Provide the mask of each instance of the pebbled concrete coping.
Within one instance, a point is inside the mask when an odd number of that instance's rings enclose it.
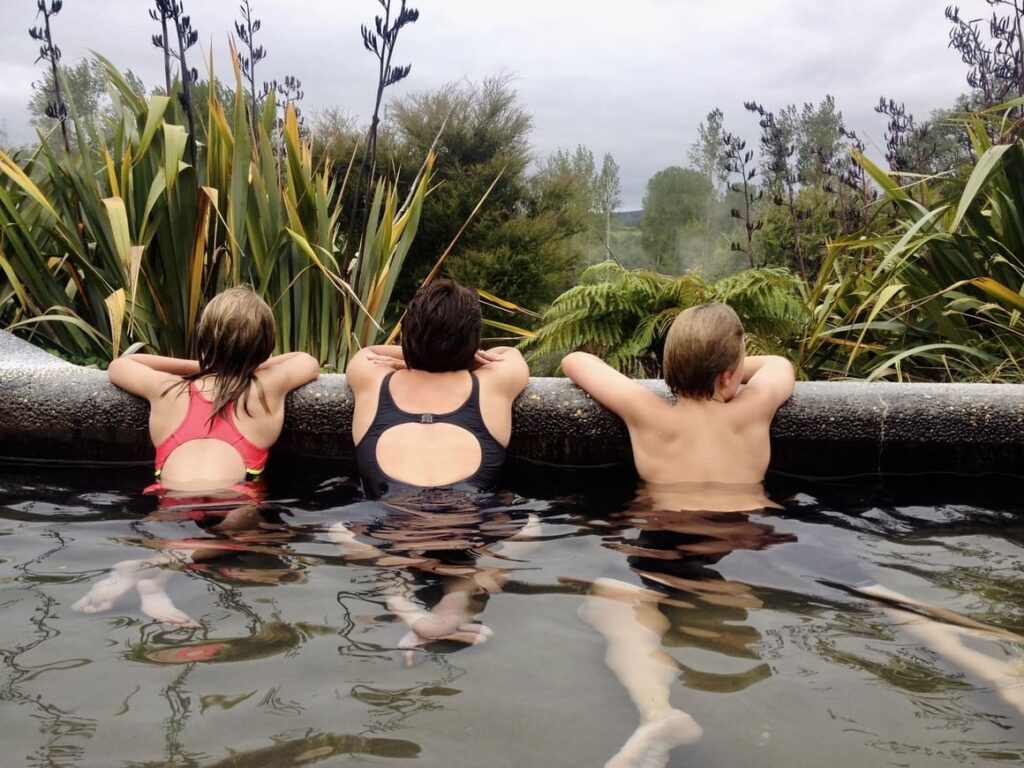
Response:
[[[799,383],[794,397],[780,410],[772,426],[773,470],[818,477],[937,471],[977,474],[990,472],[1024,474],[1024,385],[848,383]],[[147,431],[148,405],[110,385],[105,373],[69,364],[0,330],[0,459],[43,463],[53,461],[93,464],[112,462],[151,462],[153,454]],[[509,458],[577,467],[630,464],[630,445],[623,423],[565,379],[535,378],[514,406],[514,433],[509,449]],[[343,375],[329,374],[289,396],[284,433],[272,453],[291,459],[332,459],[352,461],[354,451],[350,433],[353,398]],[[644,384],[667,399],[670,395],[662,382],[649,381]]]

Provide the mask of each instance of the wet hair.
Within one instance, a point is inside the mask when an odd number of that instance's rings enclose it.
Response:
[[[240,402],[246,413],[251,415],[248,402],[251,385],[255,384],[258,399],[267,413],[271,411],[261,384],[255,375],[256,369],[272,355],[275,345],[275,324],[270,306],[247,285],[224,290],[210,300],[201,313],[193,344],[195,356],[199,364],[199,372],[187,376],[164,391],[165,395],[177,388],[187,387],[189,382],[211,375],[215,377],[213,404],[210,423],[231,404]]]
[[[735,368],[740,359],[744,344],[742,323],[734,310],[726,304],[713,303],[689,307],[676,317],[667,335],[663,357],[663,372],[666,383],[676,396],[704,400],[714,397],[716,378],[724,372]]]
[[[402,326],[401,340],[404,360],[408,368],[431,372],[445,372],[469,369],[480,346],[482,321],[479,303],[476,292],[451,280],[437,280],[419,291],[409,304]]]

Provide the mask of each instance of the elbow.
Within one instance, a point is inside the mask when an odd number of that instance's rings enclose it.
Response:
[[[586,353],[578,351],[570,353],[564,357],[561,362],[561,368],[564,374],[572,380],[576,381],[578,377],[578,373],[580,368],[590,356]]]
[[[108,378],[114,385],[120,386],[127,368],[132,364],[125,357],[119,357],[112,360],[108,366],[107,370]]]
[[[301,370],[306,383],[316,380],[320,373],[320,364],[318,360],[310,354],[302,353],[301,359]]]

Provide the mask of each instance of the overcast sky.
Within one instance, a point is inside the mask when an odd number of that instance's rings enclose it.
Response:
[[[882,144],[885,121],[871,110],[883,93],[901,100],[921,119],[933,108],[949,106],[965,88],[965,67],[947,46],[949,26],[943,15],[947,0],[478,0],[412,0],[422,15],[399,38],[394,63],[412,63],[411,76],[388,92],[387,99],[457,80],[477,81],[491,74],[508,73],[534,121],[532,144],[535,158],[583,143],[599,158],[609,151],[620,165],[624,209],[638,208],[649,176],[669,165],[685,163],[699,124],[716,105],[725,112],[726,126],[756,144],[757,126],[741,105],[752,97],[772,109],[834,95],[848,125],[877,147]],[[359,28],[382,9],[375,0],[252,0],[255,15],[264,22],[258,40],[269,53],[256,72],[259,80],[293,74],[303,80],[306,110],[336,106],[365,121],[370,113],[375,85],[375,59],[362,49]],[[149,0],[64,0],[64,9],[54,21],[54,36],[69,63],[95,50],[139,75],[149,88],[163,81],[161,56],[149,40],[158,27],[148,16]],[[13,141],[32,141],[25,104],[44,63],[33,64],[39,45],[26,34],[36,17],[36,0],[0,0],[0,121]],[[238,14],[238,0],[183,0],[205,50],[212,48],[220,76],[229,75],[228,38]],[[983,0],[960,0],[964,16],[983,16],[989,11]]]

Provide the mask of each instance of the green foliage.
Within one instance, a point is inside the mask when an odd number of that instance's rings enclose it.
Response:
[[[395,290],[398,300],[407,302],[441,253],[448,248],[490,188],[486,203],[463,231],[445,263],[446,273],[524,307],[543,307],[573,282],[583,258],[583,249],[576,237],[589,226],[594,199],[585,179],[593,176],[593,157],[583,148],[577,151],[579,163],[568,154],[548,160],[532,178],[526,173],[530,160],[528,139],[532,121],[506,77],[486,78],[480,85],[453,84],[436,91],[409,95],[389,109],[392,130],[391,163],[404,170],[435,142],[439,161],[413,252]]]
[[[690,146],[689,157],[691,165],[708,179],[715,191],[721,190],[724,186],[727,178],[727,173],[724,167],[725,146],[723,125],[724,115],[721,109],[715,108],[707,114],[705,121],[698,126],[698,139]]]
[[[673,272],[678,270],[677,254],[679,250],[681,234],[687,226],[700,225],[707,213],[707,207],[712,194],[712,183],[699,172],[692,169],[672,166],[657,172],[648,182],[643,202],[644,213],[641,224],[642,240],[645,251],[652,257],[658,270]]]
[[[965,94],[958,97],[952,108],[933,110],[927,122],[919,130],[907,136],[905,145],[900,149],[900,165],[916,174],[935,175],[958,170],[974,162],[971,145],[966,128],[970,113],[980,108],[980,97],[976,94]]]
[[[58,155],[45,143],[19,162],[0,153],[0,273],[0,298],[10,327],[39,334],[48,343],[72,355],[113,356],[133,343],[178,356],[189,354],[199,308],[213,295],[231,284],[250,283],[270,302],[278,325],[278,348],[307,350],[328,366],[342,367],[351,349],[379,339],[384,309],[418,225],[432,161],[430,155],[405,205],[399,206],[396,188],[381,182],[377,187],[365,253],[349,272],[343,273],[339,264],[341,194],[336,181],[313,166],[310,146],[301,139],[295,109],[289,107],[279,128],[277,106],[269,99],[253,134],[235,60],[236,89],[227,105],[215,89],[208,91],[205,131],[197,164],[184,162],[188,137],[177,101],[158,94],[144,100],[118,71],[101,59],[118,100],[110,141],[81,153]],[[80,146],[85,146],[83,125],[74,123]],[[271,139],[280,130],[280,145]]]
[[[886,195],[884,207],[898,211],[895,217],[879,216],[861,236],[835,244],[810,293],[810,305],[815,308],[815,326],[804,347],[809,369],[818,374],[908,380],[1023,380],[1019,361],[1024,353],[1024,337],[1020,325],[1024,282],[1024,141],[993,145],[987,136],[1005,131],[1005,126],[989,126],[976,116],[968,128],[978,160],[970,173],[943,180],[924,179],[909,188],[862,156],[857,157]]]
[[[837,192],[827,192],[819,187],[805,187],[797,193],[795,200],[795,213],[800,225],[800,239],[805,261],[810,270],[814,271],[823,260],[830,242],[840,238],[846,230],[844,220],[854,214],[855,203],[849,190],[840,187]],[[763,228],[754,234],[757,251],[767,264],[783,266],[796,271],[799,267],[796,258],[796,249],[793,214],[787,206],[766,204],[761,214]]]
[[[841,156],[845,155],[847,148],[842,134],[843,117],[837,106],[833,96],[827,94],[817,107],[811,102],[804,102],[798,116],[794,107],[789,107],[786,118],[792,122],[791,132],[795,141],[797,177],[805,186],[819,185],[826,181],[830,169]]]
[[[751,351],[778,353],[792,348],[804,334],[811,320],[801,293],[801,283],[785,269],[750,270],[733,275],[714,284],[706,283],[697,272],[676,278],[646,270],[627,270],[610,260],[588,268],[582,275],[580,284],[558,297],[544,316],[536,337],[527,343],[528,359],[533,366],[544,365],[553,367],[561,356],[578,348],[596,354],[623,373],[652,377],[661,376],[661,350],[667,329],[678,313],[689,306],[711,301],[723,301],[735,307],[744,320]]]
[[[776,267],[744,270],[718,280],[713,286],[712,299],[732,306],[743,321],[748,352],[752,354],[773,354],[794,357],[799,349],[798,344],[810,328],[811,314],[807,304],[805,284],[788,269]],[[795,361],[799,368],[800,360]]]
[[[521,306],[530,308],[546,306],[573,282],[583,261],[584,254],[580,237],[590,225],[586,189],[576,172],[553,165],[535,174],[525,185],[522,199],[515,214],[503,221],[496,222],[481,246],[463,251],[458,258],[449,261],[446,266],[449,274],[462,282],[483,288]]]

